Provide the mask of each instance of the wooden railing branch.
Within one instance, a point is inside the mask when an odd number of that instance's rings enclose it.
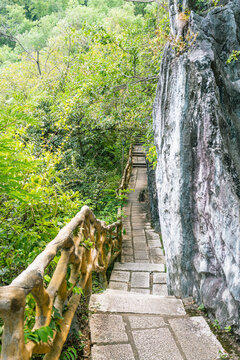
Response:
[[[119,188],[117,189],[117,193],[120,194],[121,194],[122,191],[127,189],[130,178],[132,171],[132,157],[133,147],[131,144],[129,151],[129,155],[127,163],[123,173],[122,179]]]
[[[120,256],[122,247],[122,218],[108,226],[104,221],[97,219],[94,214],[87,206],[83,206],[81,210],[58,234],[25,270],[8,286],[0,287],[0,316],[4,322],[4,327],[2,339],[2,345],[1,360],[29,360],[33,354],[45,354],[44,360],[55,360],[59,359],[63,345],[66,340],[72,320],[79,303],[82,292],[89,298],[92,290],[92,271],[98,272],[100,281],[103,287],[107,287],[107,280],[106,273],[107,269],[116,258]],[[58,311],[62,319],[60,323],[60,331],[54,329],[48,340],[38,342],[31,339],[24,343],[24,316],[26,299],[29,294],[33,295],[36,305],[35,323],[32,330],[33,334],[39,329],[50,325],[54,311]],[[130,146],[129,157],[117,194],[120,195],[127,187],[132,172],[132,148]],[[47,287],[45,286],[44,271],[53,260],[60,251],[61,255],[51,279]]]
[[[67,338],[72,320],[80,301],[81,295],[79,294],[75,294],[70,300],[68,305],[68,309],[65,314],[64,319],[61,325],[61,331],[57,333],[54,341],[54,345],[48,353],[44,356],[44,360],[54,360],[59,359],[60,355],[61,355],[62,347],[65,342]]]

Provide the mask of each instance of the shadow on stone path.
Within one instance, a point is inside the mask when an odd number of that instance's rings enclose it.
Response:
[[[168,296],[166,280],[164,251],[158,234],[154,232],[147,218],[146,204],[144,200],[144,193],[147,187],[147,179],[144,155],[140,146],[134,146],[134,166],[129,188],[135,190],[130,193],[125,211],[122,262],[115,262],[108,289],[101,294],[92,295],[90,301],[90,309],[93,313],[90,318],[90,325],[92,348],[92,360],[215,360],[220,359],[220,354],[225,351],[212,333],[203,317],[190,317],[186,314],[181,300],[174,297]]]

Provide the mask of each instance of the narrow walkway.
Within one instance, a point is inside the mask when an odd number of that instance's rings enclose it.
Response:
[[[181,300],[167,295],[164,251],[158,234],[154,232],[147,218],[145,195],[147,187],[147,180],[145,159],[140,145],[134,147],[134,166],[129,188],[136,190],[130,193],[125,210],[123,245],[122,263],[115,263],[108,288],[104,293],[91,295],[90,309],[93,313],[90,318],[90,326],[92,346],[92,360],[215,360],[220,359],[220,354],[224,352],[220,344],[212,333],[203,317],[187,317]]]

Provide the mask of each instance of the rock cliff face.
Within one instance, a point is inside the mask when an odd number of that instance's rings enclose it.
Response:
[[[223,6],[212,9],[204,18],[192,11],[188,25],[191,31],[198,34],[196,41],[188,51],[177,57],[170,44],[166,47],[161,66],[160,76],[154,109],[155,139],[158,155],[158,164],[156,174],[158,194],[160,223],[167,259],[169,293],[183,297],[193,296],[199,304],[203,303],[214,319],[218,319],[221,325],[235,325],[235,330],[239,331],[240,315],[240,106],[240,60],[234,63],[228,64],[226,62],[232,50],[240,50],[240,0],[234,0]],[[171,27],[174,34],[178,34],[176,1],[170,0]]]

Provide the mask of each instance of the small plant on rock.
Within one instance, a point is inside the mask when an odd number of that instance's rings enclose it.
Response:
[[[223,353],[220,349],[219,352],[219,359],[223,359],[228,360],[229,358],[228,354],[227,353]]]
[[[220,0],[196,0],[194,1],[193,10],[200,14],[205,13],[210,10],[214,7],[218,6]]]
[[[218,320],[214,320],[213,327],[216,329],[220,330],[221,328]]]
[[[198,35],[198,33],[193,33],[188,29],[187,33],[185,37],[181,36],[170,36],[169,40],[172,45],[172,47],[175,51],[176,52],[176,56],[179,56],[188,51],[195,42]]]
[[[240,51],[234,50],[233,50],[229,57],[227,61],[227,64],[230,64],[232,62],[238,61],[240,56]]]
[[[225,332],[230,333],[232,332],[232,327],[230,326],[225,326],[224,328]]]
[[[211,4],[209,5],[218,6],[218,4],[220,0],[209,0],[207,1]]]
[[[179,13],[178,17],[179,15],[179,20],[184,21],[186,21],[186,23],[189,19],[191,12],[189,9],[185,9],[185,11],[180,13]]]
[[[199,311],[205,311],[205,307],[204,304],[200,304],[200,306],[198,308]]]

